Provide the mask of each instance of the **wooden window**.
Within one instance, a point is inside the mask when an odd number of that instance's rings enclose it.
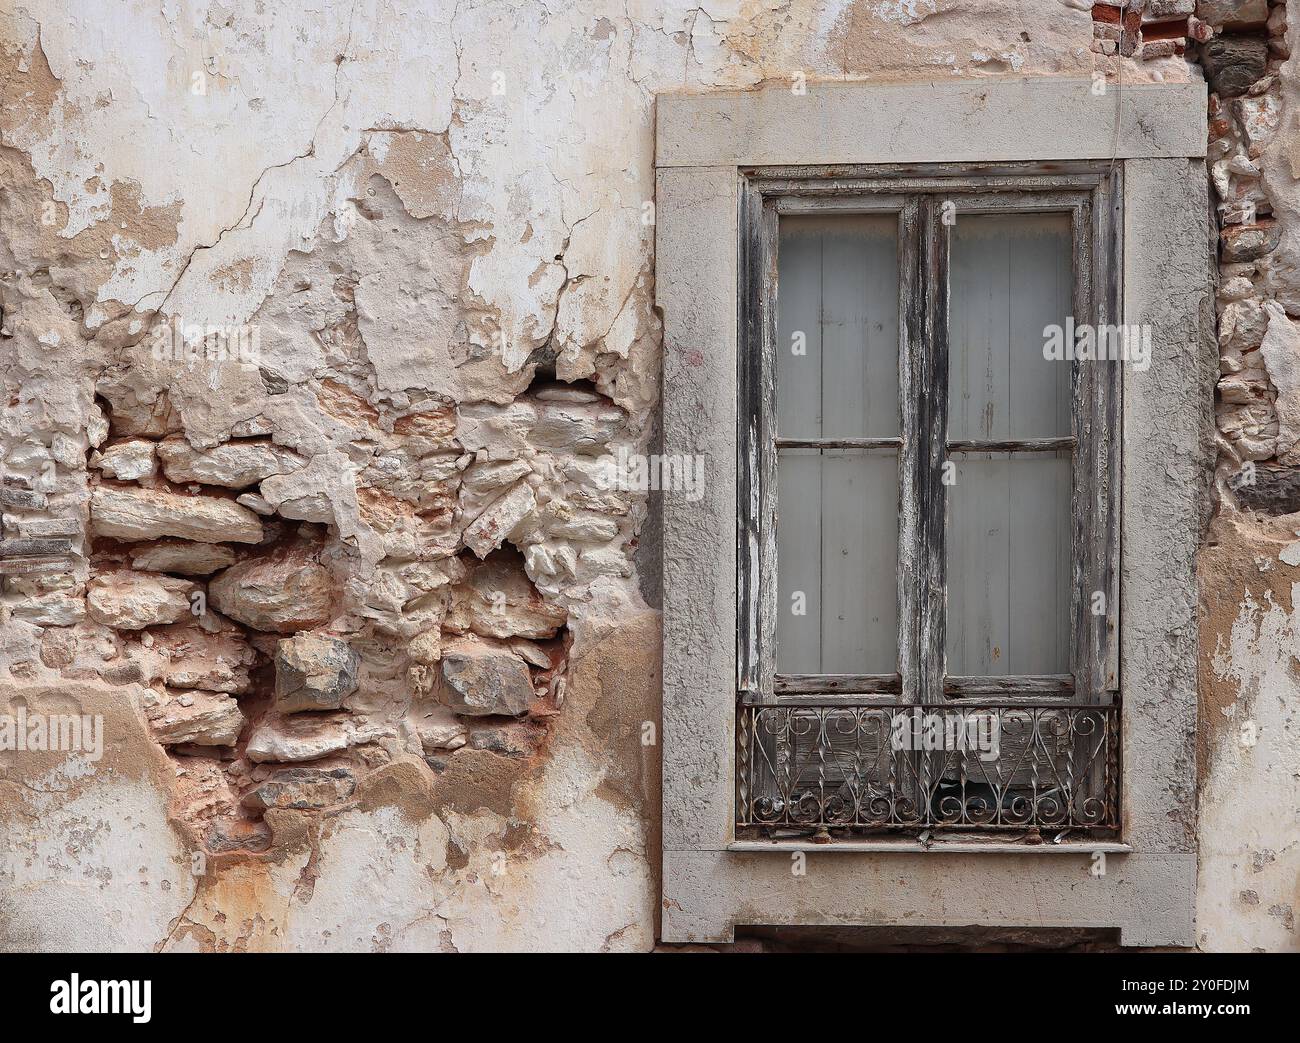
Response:
[[[1022,927],[1031,924],[1119,927],[1122,946],[1194,946],[1197,851],[1185,808],[1196,790],[1196,557],[1213,465],[1212,394],[1216,363],[1203,84],[1127,84],[1098,98],[1088,79],[984,77],[915,84],[822,83],[797,96],[781,83],[747,91],[663,93],[656,98],[655,296],[664,327],[663,452],[706,457],[710,474],[698,497],[661,497],[663,592],[663,938],[677,942],[728,941],[739,923]],[[993,631],[1017,619],[1004,598],[963,596],[948,554],[975,561],[988,552],[949,544],[963,509],[1009,514],[995,497],[970,505],[942,481],[942,465],[982,459],[960,440],[1030,440],[1062,437],[1018,410],[980,429],[981,342],[952,308],[961,293],[949,270],[965,265],[993,280],[996,242],[961,223],[981,213],[1068,218],[1075,317],[1135,325],[1150,337],[1150,366],[1069,366],[1069,665],[1020,658],[1015,636],[972,648],[973,666],[959,661],[946,632],[960,603]],[[779,541],[790,539],[778,461],[796,449],[775,440],[802,437],[888,439],[857,455],[895,453],[894,558],[895,659],[879,667],[875,635],[837,646],[855,665],[826,662],[820,620],[815,667],[779,665]],[[788,272],[778,269],[784,217],[888,219],[896,229],[896,369],[901,386],[921,388],[890,431],[865,407],[791,434],[777,423]],[[892,741],[896,722],[988,718],[991,703],[1002,730],[999,756]],[[1062,450],[1022,445],[1005,462],[1004,484]],[[880,270],[875,220],[858,222],[858,255]],[[888,550],[869,543],[859,553],[871,589],[889,585],[867,563]],[[1079,885],[1098,853],[1113,854],[1101,884]],[[874,323],[842,308],[839,317],[858,326],[872,361]],[[1081,610],[1083,593],[1110,589],[1101,618]],[[841,389],[823,370],[801,390],[831,397]],[[888,625],[888,609],[858,602],[862,625]],[[802,850],[816,868],[792,880],[789,857]],[[1114,556],[1122,554],[1121,617],[1116,615]],[[1001,651],[994,674],[975,653]],[[1054,597],[1056,575],[1032,576]],[[943,225],[946,201],[956,202],[956,223]],[[958,680],[985,676],[987,692]],[[1017,530],[998,545],[1015,554]],[[1058,549],[1031,545],[1038,561]]]
[[[1045,358],[1045,329],[1105,328],[1116,320],[1117,172],[1083,164],[1068,168],[928,168],[746,171],[742,175],[741,208],[738,686],[745,704],[931,704],[966,698],[1099,704],[1110,702],[1118,684],[1117,360]]]

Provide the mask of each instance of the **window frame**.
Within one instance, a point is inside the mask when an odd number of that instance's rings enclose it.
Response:
[[[1070,214],[1074,254],[1073,316],[1076,322],[1108,326],[1117,313],[1122,252],[1122,169],[1113,163],[876,165],[839,168],[742,168],[739,199],[738,387],[737,690],[744,706],[836,702],[866,704],[896,699],[908,705],[933,705],[961,695],[1106,704],[1118,690],[1119,463],[1119,362],[1071,363],[1072,539],[1070,674],[951,677],[944,670],[946,488],[941,469],[952,453],[1059,447],[1062,439],[960,440],[947,439],[948,320],[946,286],[951,227],[939,218],[943,201],[956,202],[956,215],[1045,212]],[[899,452],[898,669],[894,674],[783,675],[776,671],[776,442],[814,447],[894,448]],[[779,439],[775,429],[779,221],[782,214],[893,213],[898,213],[900,436],[891,438]],[[1094,591],[1104,592],[1106,613],[1094,616],[1089,602]]]
[[[800,94],[777,82],[753,90],[659,94],[655,100],[655,295],[663,330],[662,452],[704,458],[707,480],[690,498],[669,493],[660,498],[663,638],[661,938],[681,942],[730,941],[737,925],[1077,927],[1116,928],[1122,945],[1187,946],[1195,942],[1197,647],[1196,551],[1209,510],[1214,457],[1213,391],[1217,373],[1206,147],[1206,86],[1202,82],[1108,85],[1104,93],[1091,78],[1038,76],[890,83],[810,81]],[[1134,505],[1121,522],[1120,641],[1124,829],[1118,843],[967,844],[926,838],[830,843],[740,841],[735,832],[737,557],[738,299],[741,171],[749,168],[933,163],[1100,162],[1123,168],[1124,257],[1118,322],[1152,327],[1152,366],[1145,373],[1126,366],[1121,391],[1123,502]],[[1104,877],[1090,873],[1098,855],[1108,856]],[[794,854],[803,856],[806,873],[791,873]]]

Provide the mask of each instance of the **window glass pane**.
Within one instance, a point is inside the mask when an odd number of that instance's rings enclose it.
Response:
[[[778,434],[785,437],[890,437],[898,435],[898,305],[897,214],[784,217],[780,222],[777,359]]]
[[[1070,435],[1070,362],[1044,358],[1045,327],[1058,326],[1064,331],[1072,306],[1072,234],[1069,214],[1024,214],[960,215],[952,230],[950,258],[950,344],[949,439],[1016,439]]]
[[[954,456],[955,484],[947,490],[947,673],[953,675],[1051,674],[1069,672],[1072,519],[1071,515],[1071,454],[1063,453],[965,454]]]
[[[897,453],[891,450],[795,450],[781,450],[778,466],[778,638],[777,670],[781,673],[893,673],[897,665]]]

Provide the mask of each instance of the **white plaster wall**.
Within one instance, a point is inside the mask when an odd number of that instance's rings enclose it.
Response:
[[[990,75],[1088,75],[1097,65],[1088,5],[1077,0],[878,0],[543,2],[536,0],[311,0],[301,3],[18,0],[0,14],[6,109],[0,121],[0,150],[13,180],[0,237],[7,286],[0,356],[9,379],[0,438],[10,461],[57,462],[53,494],[64,509],[86,519],[86,455],[103,421],[91,395],[97,387],[125,409],[145,408],[165,390],[195,446],[224,442],[238,422],[265,417],[277,441],[314,460],[302,495],[324,499],[348,622],[400,659],[375,685],[372,710],[409,701],[399,654],[417,628],[388,604],[411,597],[396,578],[401,547],[356,507],[357,475],[374,465],[373,434],[338,419],[317,400],[322,381],[346,378],[371,389],[371,403],[385,409],[432,391],[471,411],[509,407],[548,357],[561,381],[588,379],[628,413],[628,444],[646,446],[659,393],[660,329],[652,307],[654,95],[664,91],[740,88],[790,78],[945,79]],[[631,560],[645,504],[635,505],[605,555],[589,555],[575,574],[547,575],[529,558],[529,578],[568,612],[579,673],[544,758],[508,788],[507,806],[454,806],[463,791],[404,758],[395,726],[389,739],[406,797],[384,788],[311,831],[284,819],[270,854],[214,859],[212,875],[166,902],[123,883],[139,866],[183,857],[195,843],[163,825],[190,806],[182,784],[160,796],[115,780],[110,756],[62,816],[120,816],[69,870],[116,881],[98,901],[129,913],[106,917],[83,941],[93,948],[650,948],[656,927],[656,765],[643,766],[638,799],[617,796],[637,744],[623,741],[656,713],[656,634]],[[257,370],[159,367],[142,338],[158,322],[257,324],[265,368],[291,388],[272,397]],[[83,561],[70,589],[41,592],[68,615],[23,616],[17,595],[4,598],[5,676],[21,684],[58,681],[60,667],[47,664],[50,632],[71,627],[90,567]],[[1220,758],[1203,793],[1205,881],[1215,881],[1236,834],[1228,797],[1268,784]],[[45,839],[32,838],[28,860],[8,865],[11,941],[56,936],[23,926],[50,914],[38,862]],[[1202,886],[1207,947],[1284,946],[1295,937],[1272,924],[1243,933],[1219,913],[1228,884]],[[1280,729],[1288,705],[1276,641],[1226,650],[1225,672],[1266,678]],[[1133,78],[1187,78],[1181,57],[1126,67]],[[112,636],[89,628],[75,653],[111,659]],[[322,291],[340,271],[356,278],[354,306]],[[28,814],[47,798],[13,792]],[[382,654],[367,652],[367,667],[380,675]],[[498,451],[506,436],[488,433],[486,451]],[[1293,860],[1268,871],[1295,879]],[[507,850],[512,830],[530,839]]]

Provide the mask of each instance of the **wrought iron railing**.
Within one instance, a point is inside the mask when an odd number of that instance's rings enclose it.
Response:
[[[1080,830],[1090,835],[1116,831],[1119,825],[1119,705],[973,703],[963,700],[960,705],[849,705],[739,706],[737,728],[737,836],[793,830],[867,832]]]

